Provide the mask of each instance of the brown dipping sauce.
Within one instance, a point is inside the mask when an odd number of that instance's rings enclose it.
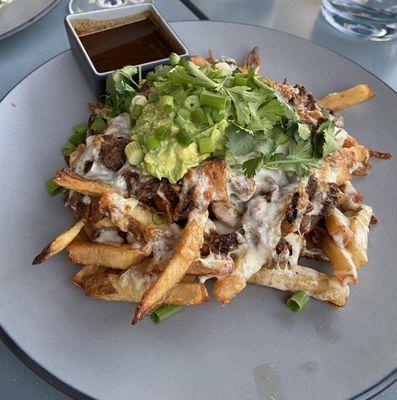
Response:
[[[174,46],[161,31],[155,22],[148,15],[144,18],[130,23],[101,30],[91,33],[80,35],[80,39],[95,67],[98,72],[108,72],[122,67],[126,65],[137,65],[166,58],[173,52],[180,53],[179,46]]]

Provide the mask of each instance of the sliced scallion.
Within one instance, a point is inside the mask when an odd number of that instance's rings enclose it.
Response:
[[[160,105],[165,112],[171,112],[174,108],[174,100],[172,96],[168,95],[165,95],[160,98]]]
[[[73,127],[73,130],[75,134],[86,134],[88,129],[88,124],[85,122],[83,122]]]
[[[200,104],[208,106],[212,108],[219,109],[223,109],[226,107],[227,101],[227,97],[222,95],[205,90],[203,90],[200,95]]]
[[[199,149],[200,154],[205,154],[212,153],[215,149],[215,147],[211,138],[212,137],[204,137],[199,139],[198,138],[197,142]]]
[[[175,53],[174,52],[170,54],[169,59],[169,63],[174,66],[179,64],[179,63],[181,59],[181,57]]]
[[[157,324],[158,324],[169,318],[173,315],[181,311],[182,307],[183,306],[173,305],[164,305],[153,311],[151,315],[151,319]]]
[[[209,126],[213,126],[214,124],[214,122],[211,116],[211,114],[209,110],[206,110],[205,113],[206,119]]]
[[[177,115],[174,119],[174,121],[178,126],[182,127],[184,126],[186,122],[185,118],[181,115]]]
[[[198,96],[196,95],[189,95],[185,100],[184,104],[187,110],[192,111],[196,110],[200,105],[200,101]]]
[[[167,135],[167,130],[166,126],[161,126],[157,128],[155,132],[155,137],[159,140],[163,140]]]
[[[308,301],[310,300],[310,298],[307,294],[302,291],[296,291],[286,302],[286,306],[294,312],[300,312]]]
[[[191,114],[187,109],[181,108],[180,108],[177,113],[178,114],[182,116],[185,120],[189,119]]]
[[[152,222],[156,225],[163,225],[167,223],[167,218],[165,214],[160,212],[154,212],[152,215]]]
[[[204,110],[200,107],[192,111],[191,116],[192,119],[195,124],[199,125],[207,122],[206,116]]]
[[[184,130],[180,130],[176,135],[176,139],[178,143],[185,147],[192,143],[193,141],[193,140],[189,134]]]
[[[128,143],[126,147],[125,148],[125,153],[129,163],[132,165],[137,165],[143,160],[144,154],[142,149],[139,143],[133,141],[133,142]]]
[[[146,145],[149,151],[152,151],[160,147],[160,143],[156,137],[155,135],[151,135],[147,137],[146,141]]]

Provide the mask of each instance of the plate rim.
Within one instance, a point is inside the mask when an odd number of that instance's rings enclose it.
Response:
[[[37,14],[31,18],[19,25],[7,31],[0,35],[0,41],[21,31],[28,27],[39,20],[55,8],[61,1],[62,0],[53,0],[51,4],[50,4]],[[16,86],[23,80],[29,76],[31,74],[28,74],[17,83],[11,90]],[[45,63],[46,62],[42,63],[39,67]],[[48,60],[49,61],[52,59]]]
[[[22,363],[43,380],[64,394],[76,400],[96,400],[87,394],[64,382],[54,374],[43,367],[37,362],[23,349],[16,343],[3,327],[0,320],[0,340]],[[332,49],[296,35],[276,29],[253,24],[232,22],[217,20],[182,20],[170,22],[171,26],[175,24],[187,22],[233,25],[238,25],[252,27],[267,31],[271,31],[303,41],[337,55],[357,67],[366,72],[397,96],[397,90],[395,90],[372,72],[347,57]],[[361,392],[345,400],[370,400],[384,391],[397,381],[397,364],[396,368],[380,380]],[[26,79],[46,64],[67,53],[71,52],[71,49],[67,49],[50,58],[39,65],[21,79],[0,98],[1,104],[11,93],[15,89]],[[54,2],[44,14],[40,14],[39,19],[54,8],[60,0],[54,0]],[[4,36],[0,36],[0,41],[3,37]]]

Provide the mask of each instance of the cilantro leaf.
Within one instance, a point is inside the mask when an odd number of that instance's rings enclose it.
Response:
[[[318,157],[324,157],[338,150],[340,147],[337,143],[335,138],[337,129],[334,123],[330,120],[326,120],[319,126],[314,137],[314,146]]]
[[[310,138],[311,134],[311,133],[310,129],[308,125],[303,123],[298,123],[297,126],[297,133],[300,139],[304,140],[308,140]]]
[[[226,134],[227,138],[226,147],[232,154],[236,158],[242,157],[246,157],[253,153],[270,154],[274,149],[274,144],[272,140],[268,138],[264,137],[260,135],[255,135],[251,134],[240,127],[239,127],[234,124],[230,124],[226,129]]]
[[[249,177],[254,177],[261,168],[263,164],[263,156],[256,158],[248,160],[243,163],[242,168],[245,174]]]
[[[106,79],[106,104],[113,110],[113,115],[117,115],[127,110],[130,103],[136,92],[135,88],[138,89],[139,85],[133,78],[138,72],[137,68],[132,66],[126,66],[121,69],[115,71]]]
[[[282,105],[278,99],[275,98],[263,106],[258,110],[258,114],[263,118],[265,118],[273,125],[274,125],[282,120],[281,119],[284,114],[284,109]]]
[[[310,141],[302,141],[296,142],[294,141],[290,144],[287,155],[280,153],[274,153],[268,156],[265,156],[263,160],[263,166],[266,168],[294,172],[299,176],[303,176],[307,174],[311,168],[314,168],[318,166],[319,159],[314,156],[312,146]]]

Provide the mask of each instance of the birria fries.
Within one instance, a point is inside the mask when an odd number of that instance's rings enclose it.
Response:
[[[56,191],[63,190],[65,203],[78,221],[54,240],[34,259],[33,264],[41,264],[66,247],[71,263],[82,265],[70,282],[83,289],[88,297],[98,300],[137,303],[133,320],[134,325],[162,305],[197,305],[210,300],[205,281],[211,281],[215,298],[222,306],[232,301],[249,283],[291,292],[303,292],[309,296],[343,307],[349,295],[349,285],[358,283],[358,269],[367,262],[368,233],[373,216],[372,207],[362,204],[362,197],[350,182],[353,175],[366,175],[370,171],[369,150],[341,128],[341,119],[333,113],[373,97],[373,92],[364,84],[327,96],[319,101],[301,85],[274,81],[260,74],[259,47],[254,47],[241,68],[231,58],[223,57],[216,60],[210,51],[207,59],[198,55],[183,61],[173,53],[168,66],[159,66],[142,81],[135,67],[128,66],[108,77],[106,104],[92,105],[88,125],[78,125],[69,140],[65,157],[68,167],[58,171],[53,179]],[[300,264],[304,256],[330,262],[332,272],[328,275]]]

